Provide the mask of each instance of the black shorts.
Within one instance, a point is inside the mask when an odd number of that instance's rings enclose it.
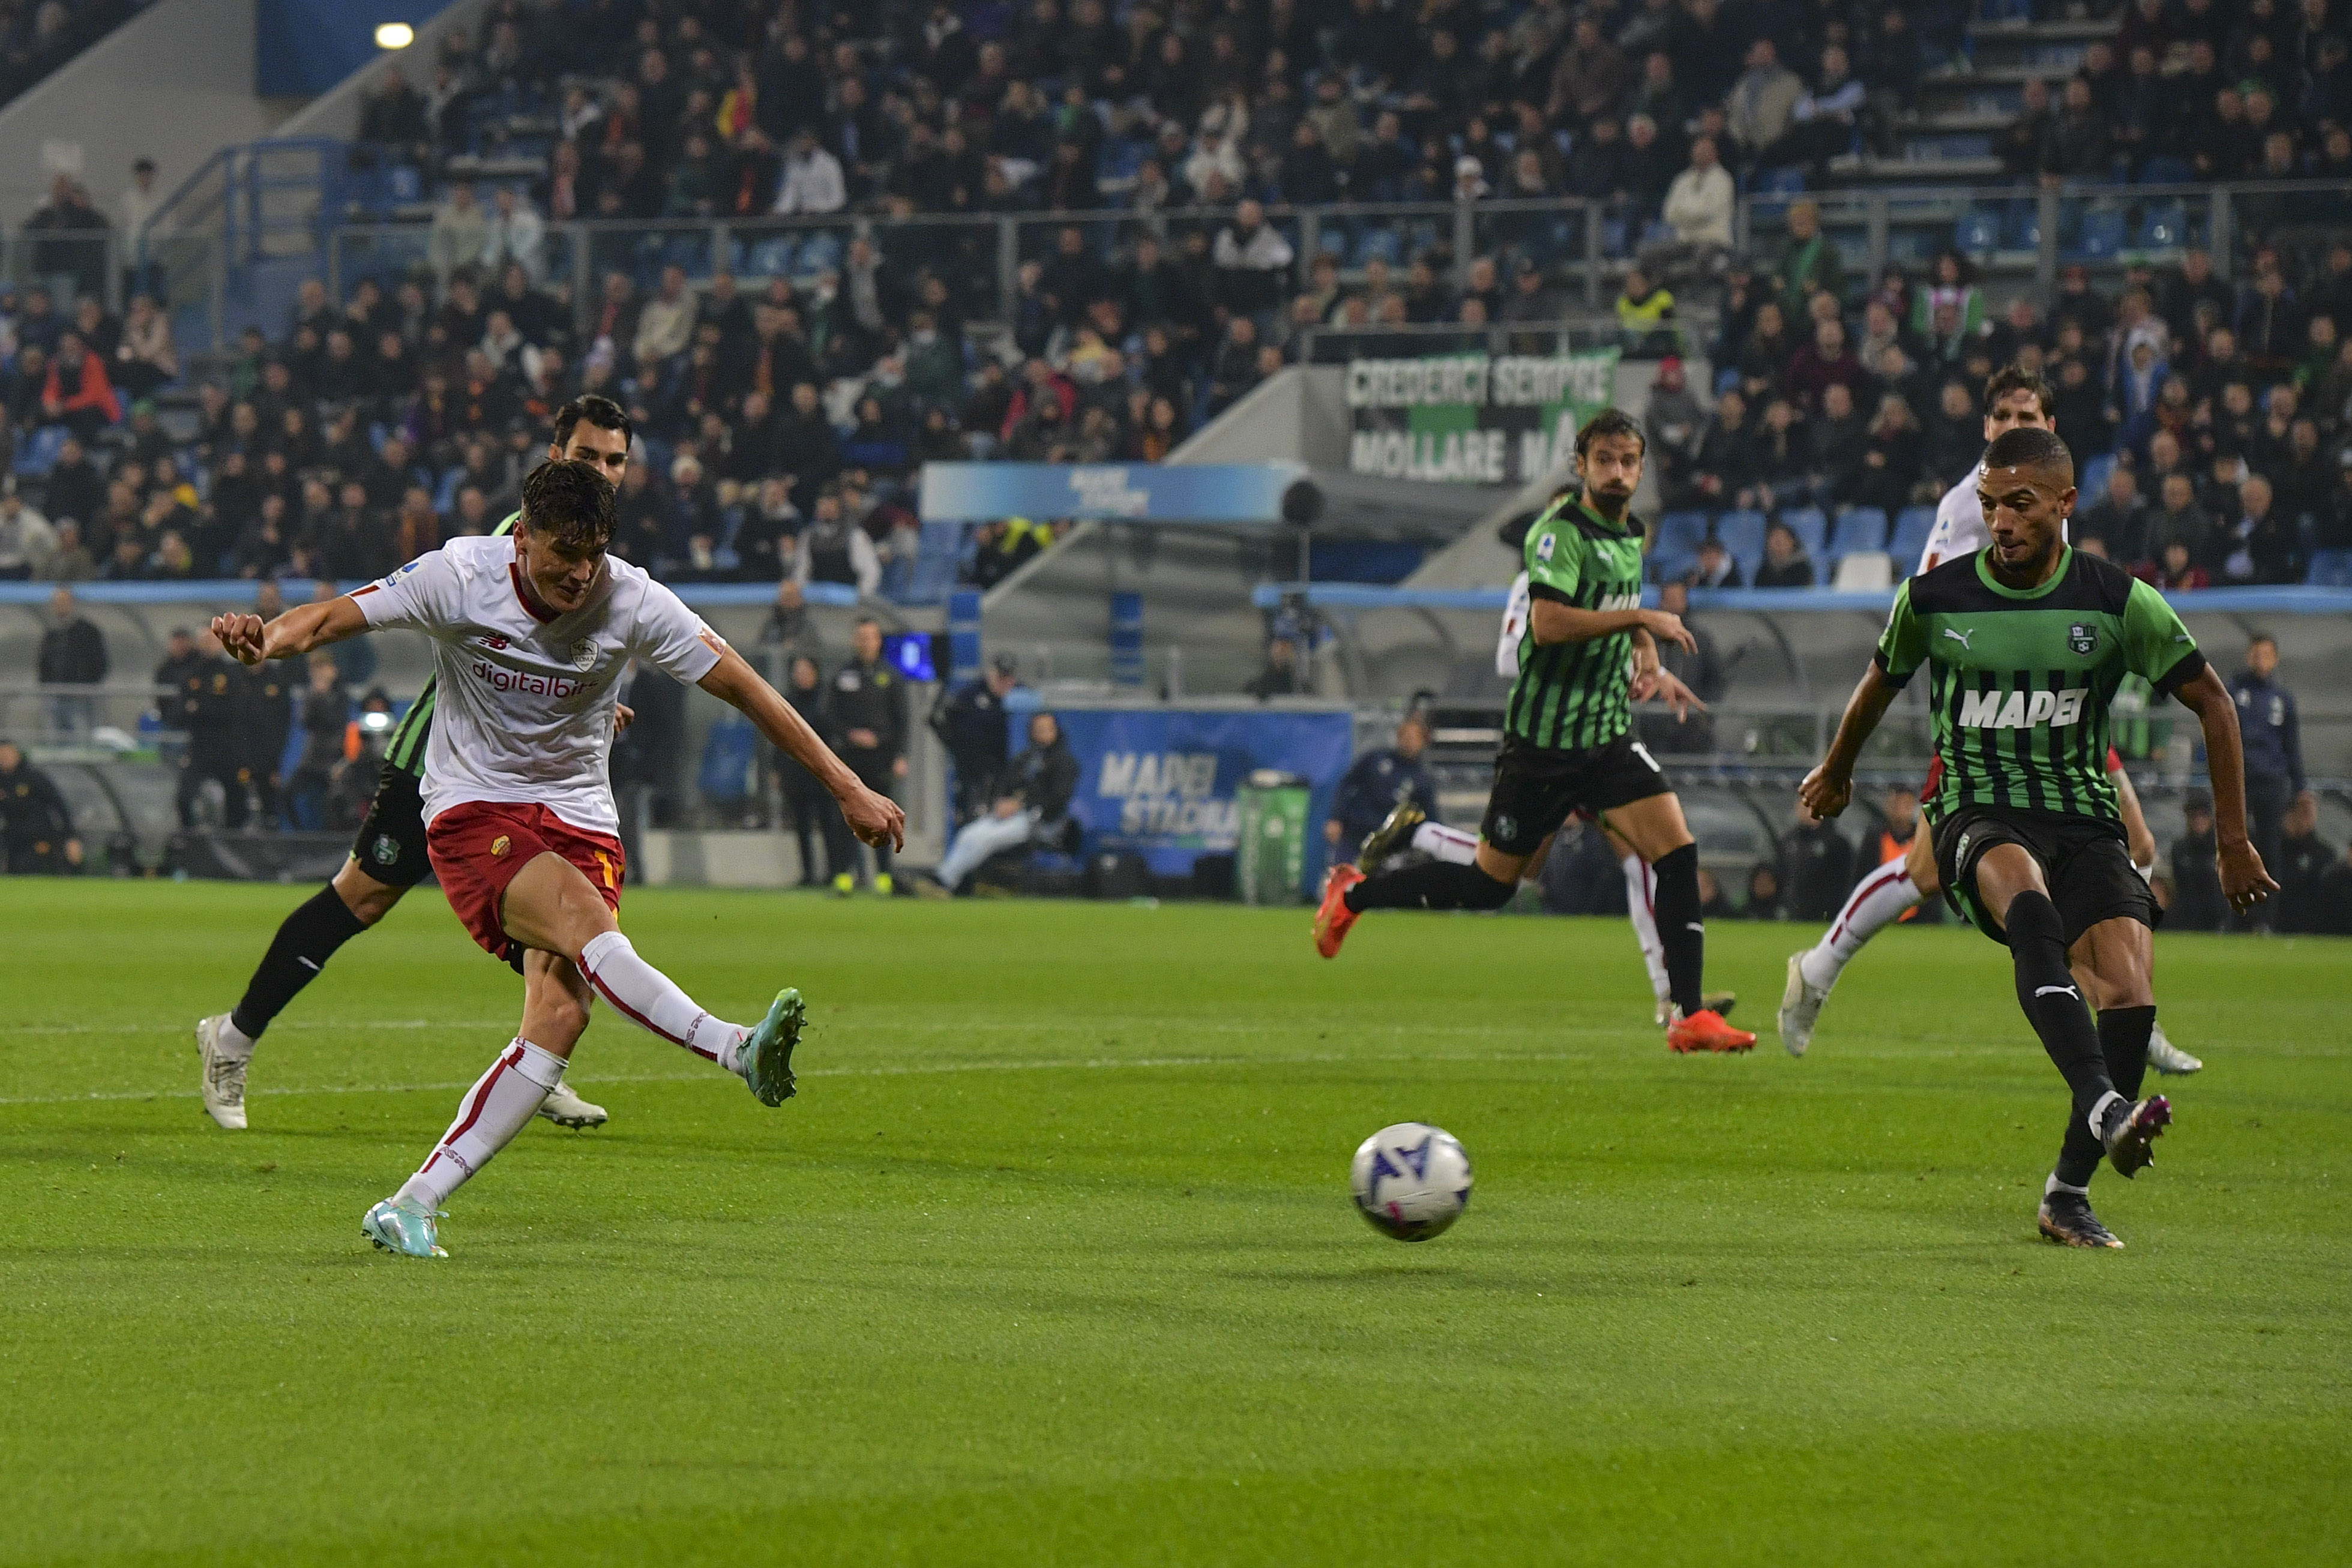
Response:
[[[431,874],[422,809],[420,778],[387,762],[381,767],[378,788],[354,841],[352,855],[362,873],[378,883],[406,890]]]
[[[1629,730],[1609,744],[1591,749],[1558,750],[1536,747],[1517,737],[1507,738],[1496,760],[1495,780],[1481,830],[1482,837],[1501,852],[1514,856],[1531,856],[1545,840],[1579,810],[1595,816],[1637,800],[1671,792],[1671,784],[1649,750]]]
[[[2161,910],[2150,888],[2132,864],[2122,823],[2094,818],[1978,805],[1961,805],[1932,825],[1936,862],[1948,904],[1984,934],[2006,945],[2005,936],[1975,895],[1974,873],[1985,852],[1999,844],[2020,844],[2041,864],[2062,924],[2063,940],[2070,946],[2093,925],[2115,918],[2132,918],[2154,930],[2161,921]]]

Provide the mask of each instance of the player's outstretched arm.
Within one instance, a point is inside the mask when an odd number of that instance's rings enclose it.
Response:
[[[835,797],[856,837],[870,845],[903,849],[906,816],[895,802],[866,787],[793,707],[735,650],[729,648],[697,685],[745,714],[766,738],[814,775]]]
[[[1809,773],[1800,786],[1800,800],[1818,818],[1838,817],[1853,799],[1852,773],[1863,748],[1900,689],[1875,663],[1871,664],[1848,701],[1836,735],[1823,761]]]
[[[371,630],[363,613],[351,596],[341,596],[328,602],[299,605],[265,624],[257,615],[247,613],[217,615],[211,623],[212,632],[234,658],[249,666],[264,662],[303,655],[323,645],[362,634]]]
[[[1531,602],[1529,625],[1537,644],[1546,645],[1592,641],[1622,632],[1642,632],[1674,643],[1687,652],[1696,653],[1696,642],[1676,615],[1664,611],[1640,610],[1594,611],[1538,596]]]
[[[2233,699],[2215,670],[2209,664],[2194,677],[2177,687],[2174,695],[2198,716],[2203,733],[2215,812],[2218,865],[2224,893],[2233,909],[2243,913],[2278,889],[2249,838],[2241,738]]]

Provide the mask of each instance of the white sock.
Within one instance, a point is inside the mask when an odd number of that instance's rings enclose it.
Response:
[[[1478,841],[1475,835],[1435,822],[1425,821],[1415,829],[1411,841],[1412,847],[1442,862],[1459,864],[1475,864]]]
[[[457,1116],[424,1165],[400,1189],[395,1198],[415,1200],[436,1210],[529,1124],[550,1091],[562,1082],[566,1061],[518,1036],[461,1102]]]
[[[2087,1197],[2088,1190],[2086,1186],[2077,1186],[2061,1182],[2053,1173],[2045,1182],[2045,1197],[2062,1191]]]
[[[1801,971],[1809,983],[1825,991],[1833,987],[1843,968],[1875,934],[1921,903],[1923,898],[1908,874],[1905,861],[1898,858],[1883,864],[1858,883],[1824,935],[1800,960]]]
[[[224,1018],[215,1033],[215,1045],[222,1055],[235,1059],[250,1059],[257,1042],[237,1030],[231,1018]]]
[[[2110,1107],[2119,1103],[2128,1108],[2131,1102],[2118,1091],[2111,1089],[2104,1094],[2095,1105],[2087,1119],[2088,1129],[2104,1141],[2103,1123]]]
[[[1628,852],[1621,862],[1627,886],[1630,918],[1647,968],[1655,998],[1662,1003],[1670,998],[1671,988],[1654,917],[1654,875],[1638,854]]]
[[[579,967],[594,989],[632,1022],[740,1075],[736,1050],[751,1030],[717,1019],[700,1008],[670,979],[636,955],[627,937],[616,930],[595,936],[583,946]]]

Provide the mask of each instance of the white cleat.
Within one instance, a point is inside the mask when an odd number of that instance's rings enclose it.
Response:
[[[1804,1056],[1829,992],[1811,984],[1804,975],[1801,965],[1804,954],[1792,955],[1788,960],[1786,983],[1778,1015],[1778,1032],[1787,1051],[1795,1058]]]
[[[2169,1075],[2189,1075],[2200,1071],[2204,1065],[2201,1060],[2185,1052],[2169,1041],[2159,1024],[2152,1030],[2147,1054],[2147,1063],[2160,1073]]]
[[[228,1130],[246,1130],[247,1125],[245,1100],[249,1056],[234,1055],[222,1049],[217,1039],[221,1030],[229,1023],[229,1014],[204,1017],[194,1027],[202,1064],[201,1088],[205,1109],[219,1126]]]
[[[609,1118],[605,1109],[583,1100],[567,1081],[559,1081],[556,1087],[548,1093],[536,1113],[562,1127],[575,1129],[593,1128],[604,1124]]]

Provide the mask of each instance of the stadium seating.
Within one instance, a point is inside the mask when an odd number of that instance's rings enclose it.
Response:
[[[1874,591],[1890,588],[1894,580],[1894,565],[1890,557],[1883,550],[1870,549],[1856,551],[1840,558],[1831,582],[1832,588],[1845,591]]]
[[[2310,586],[2335,588],[2352,588],[2352,549],[2333,549],[2315,551],[2305,576],[2305,582]]]
[[[1714,535],[1738,563],[1743,581],[1752,580],[1756,570],[1762,561],[1764,535],[1768,525],[1764,513],[1751,509],[1726,511],[1715,519]]]
[[[1824,513],[1814,507],[1786,508],[1778,514],[1777,520],[1785,525],[1794,533],[1802,549],[1820,566],[1827,552],[1828,520]]]
[[[1935,524],[1936,513],[1933,507],[1921,506],[1905,509],[1895,519],[1893,534],[1887,544],[1887,551],[1908,570],[1923,552]]]
[[[1853,551],[1884,549],[1887,542],[1889,521],[1884,509],[1873,507],[1849,507],[1841,509],[1830,552],[1832,557],[1841,559]]]

